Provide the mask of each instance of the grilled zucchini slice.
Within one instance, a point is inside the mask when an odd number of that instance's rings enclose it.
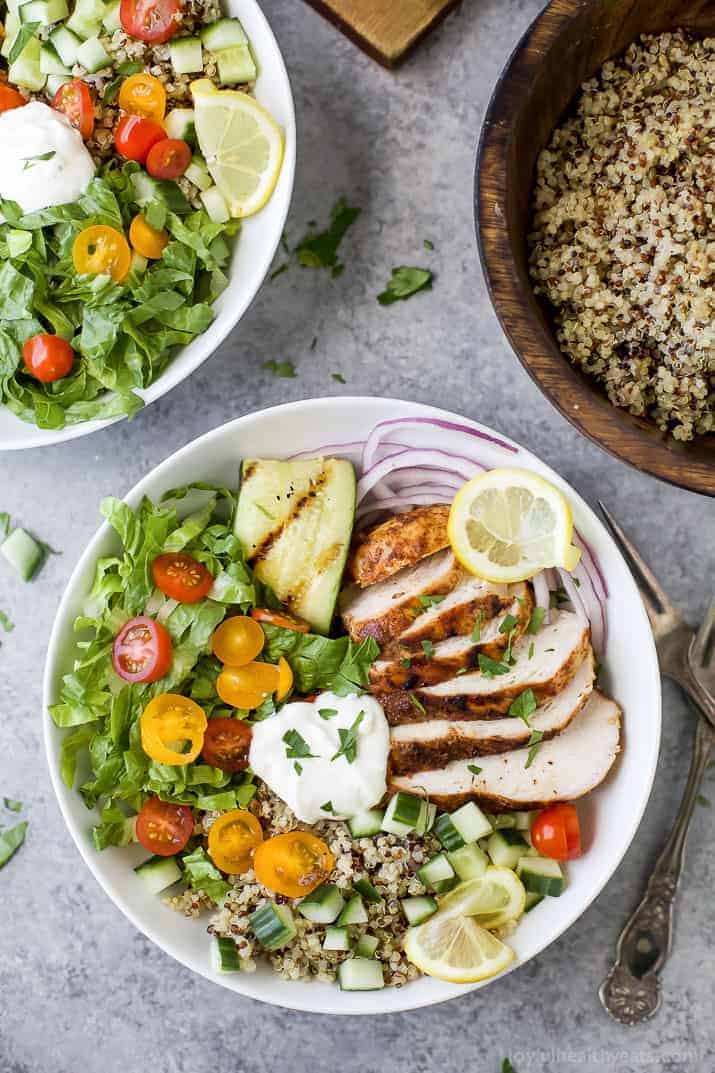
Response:
[[[353,465],[344,459],[319,459],[292,461],[249,459],[242,462],[241,483],[235,523],[235,531],[256,574],[292,612],[307,621],[315,632],[325,634],[329,632],[350,543],[355,511],[356,483]]]

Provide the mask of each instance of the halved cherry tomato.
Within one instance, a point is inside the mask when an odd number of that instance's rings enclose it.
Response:
[[[119,107],[128,113],[161,122],[165,116],[166,104],[166,93],[161,82],[153,76],[142,72],[131,75],[124,80],[121,86],[118,98]]]
[[[172,647],[171,638],[164,626],[147,616],[138,616],[127,621],[115,637],[112,652],[112,661],[115,672],[125,681],[137,683],[153,682],[163,677],[170,668],[172,657]]]
[[[93,133],[95,120],[94,111],[94,106],[88,85],[82,79],[74,79],[59,87],[52,100],[52,107],[59,111],[63,112],[70,122],[79,132],[84,140],[88,140]]]
[[[171,856],[181,851],[186,845],[193,832],[194,820],[191,808],[185,805],[174,804],[163,801],[156,796],[147,800],[142,807],[136,819],[136,836],[141,845],[150,852],[160,856]]]
[[[251,612],[251,617],[258,622],[265,622],[280,627],[300,632],[310,632],[310,628],[309,624],[293,616],[286,613],[277,612],[262,608],[254,608]]]
[[[215,865],[223,872],[234,875],[241,874],[252,867],[254,851],[263,841],[263,831],[257,818],[247,810],[235,809],[223,814],[216,819],[209,830],[208,837],[208,851]]]
[[[335,859],[328,847],[321,839],[303,830],[296,830],[267,839],[256,848],[253,864],[259,882],[268,889],[292,898],[300,897],[310,892],[327,880],[335,865]]]
[[[132,247],[140,254],[148,259],[160,259],[169,240],[169,235],[165,230],[153,228],[142,214],[137,214],[132,220],[130,225],[129,236]]]
[[[276,700],[280,702],[286,698],[293,687],[294,677],[292,669],[287,660],[281,656],[278,662],[278,669],[279,673],[278,686],[276,692]]]
[[[43,383],[49,383],[54,382],[68,375],[72,370],[74,362],[74,352],[70,344],[61,337],[50,334],[38,334],[29,338],[23,345],[22,354],[24,363],[28,370],[35,378]]]
[[[233,667],[242,667],[252,662],[261,652],[265,643],[265,636],[260,626],[247,616],[233,616],[224,620],[214,632],[212,639],[212,649],[214,654],[221,663]]]
[[[156,556],[152,563],[152,574],[155,585],[167,596],[181,603],[193,604],[206,597],[213,584],[213,576],[205,566],[187,553],[176,553],[166,553]]]
[[[122,282],[127,276],[131,263],[131,250],[123,234],[114,228],[104,225],[93,225],[82,230],[75,239],[72,249],[72,257],[75,270],[80,274],[109,274],[115,282]]]
[[[249,763],[248,757],[252,735],[251,727],[241,719],[225,717],[217,717],[209,720],[204,738],[202,753],[203,758],[208,764],[225,772],[237,772],[245,770]]]
[[[191,162],[192,152],[188,144],[180,139],[165,138],[164,140],[153,145],[147,156],[146,165],[149,174],[155,178],[167,180],[174,180],[183,175]]]
[[[177,17],[181,8],[180,0],[121,0],[120,9],[120,21],[123,30],[130,36],[152,44],[167,42],[179,28]]]
[[[224,702],[234,707],[249,710],[257,708],[279,687],[279,672],[277,666],[259,662],[253,662],[241,667],[226,666],[218,676],[216,684],[217,693]]]
[[[27,99],[15,89],[5,84],[0,84],[0,113],[2,113],[23,106],[28,103]]]
[[[581,855],[581,843],[580,826],[576,808],[571,804],[560,803],[548,807],[538,814],[532,825],[531,836],[533,844],[540,854],[559,861],[572,859]]]
[[[207,722],[205,711],[191,698],[166,692],[152,699],[142,713],[140,719],[141,741],[144,752],[159,763],[175,766],[183,766],[193,762],[202,749]]]
[[[152,146],[158,142],[166,139],[166,132],[161,125],[150,119],[146,119],[136,115],[124,115],[119,121],[115,133],[115,146],[118,153],[126,159],[134,160],[142,164],[146,162],[147,156]]]

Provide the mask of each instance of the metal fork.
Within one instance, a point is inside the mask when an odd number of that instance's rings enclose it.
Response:
[[[715,597],[711,603],[706,619],[696,635],[666,595],[652,572],[616,521],[599,500],[599,505],[609,528],[634,574],[654,633],[661,672],[677,682],[686,693],[699,715],[687,783],[673,827],[652,871],[644,896],[622,931],[618,940],[616,962],[599,989],[600,1000],[609,1014],[623,1024],[633,1025],[653,1016],[661,1004],[660,974],[671,948],[676,894],[682,870],[685,841],[701,782],[715,738],[715,691],[704,684],[704,670],[711,663],[715,638]]]

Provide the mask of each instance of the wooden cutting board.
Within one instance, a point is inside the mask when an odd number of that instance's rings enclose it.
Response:
[[[454,8],[460,0],[307,0],[315,9],[332,22],[367,53],[385,66],[392,67],[401,61],[412,47]]]

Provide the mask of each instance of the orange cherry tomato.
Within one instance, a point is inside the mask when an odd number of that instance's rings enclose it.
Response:
[[[127,621],[115,636],[112,651],[112,661],[115,672],[125,681],[135,683],[147,683],[157,681],[165,675],[171,666],[172,658],[172,646],[171,637],[165,627],[148,616],[138,616]]]
[[[12,87],[5,84],[0,84],[0,114],[18,107],[21,107],[28,103],[27,99]]]
[[[104,225],[93,225],[82,230],[75,239],[72,249],[72,257],[75,270],[80,274],[109,274],[115,282],[122,282],[127,276],[131,263],[131,250],[123,234],[114,228]]]
[[[115,146],[119,154],[126,159],[134,160],[142,164],[146,162],[147,156],[152,146],[158,142],[166,139],[166,131],[161,125],[153,120],[134,115],[124,115],[119,121],[115,133]]]
[[[70,344],[59,336],[48,334],[39,334],[29,338],[23,345],[22,354],[24,363],[29,372],[39,381],[45,383],[54,382],[68,375],[72,370],[74,362],[74,352]]]
[[[265,643],[265,636],[260,626],[247,616],[233,616],[224,620],[214,632],[212,640],[213,653],[223,664],[233,667],[242,667],[252,662],[261,652]]]
[[[82,79],[74,79],[59,87],[52,100],[52,107],[57,110],[63,112],[70,122],[79,132],[85,141],[89,139],[93,133],[95,124],[94,105],[89,87]]]
[[[286,659],[281,656],[277,665],[279,674],[278,685],[276,692],[276,700],[280,702],[284,700],[289,694],[293,686],[294,678],[292,668]]]
[[[130,225],[129,236],[132,247],[140,254],[148,259],[160,259],[169,241],[169,236],[166,231],[153,228],[142,214],[137,214],[132,220]]]
[[[164,693],[152,699],[143,711],[140,719],[141,741],[144,752],[159,763],[175,766],[182,766],[193,762],[201,751],[207,724],[206,714],[200,706],[190,698],[176,694]],[[180,751],[179,747],[187,745],[188,749]]]
[[[142,807],[136,819],[136,836],[140,844],[149,851],[160,856],[170,856],[179,852],[185,847],[193,832],[194,820],[190,806],[175,804],[163,801],[156,796],[147,800]]]
[[[281,613],[262,608],[254,608],[251,612],[251,617],[258,622],[265,622],[280,627],[300,632],[310,632],[310,628],[309,624],[291,615],[285,613]]]
[[[209,720],[202,749],[202,756],[206,763],[225,772],[237,772],[245,770],[249,764],[249,753],[252,736],[251,728],[244,720],[228,717],[216,717]]]
[[[142,72],[131,75],[124,80],[121,86],[118,98],[119,107],[127,113],[153,120],[159,123],[164,119],[166,108],[166,93],[163,85],[160,80],[151,75]]]
[[[260,883],[272,891],[293,898],[306,895],[327,880],[335,865],[335,859],[328,847],[321,839],[303,830],[296,830],[267,839],[256,849],[253,866]]]
[[[277,690],[279,682],[279,672],[277,666],[259,662],[253,662],[241,667],[226,666],[218,676],[216,686],[219,697],[227,704],[240,709],[249,710],[257,708]]]
[[[192,604],[198,602],[207,596],[213,585],[213,576],[205,566],[187,553],[164,553],[155,557],[152,563],[152,575],[155,584],[160,591],[170,598],[182,603]]]
[[[541,855],[560,861],[572,859],[581,855],[581,841],[580,826],[576,808],[571,804],[560,803],[548,807],[539,813],[532,824],[531,835],[533,845]]]
[[[221,871],[233,875],[241,874],[252,868],[254,852],[263,840],[263,833],[260,823],[251,812],[241,809],[235,809],[223,814],[216,819],[209,830],[208,837],[208,852],[214,863]]]
[[[150,175],[158,179],[171,180],[177,179],[183,175],[191,162],[192,156],[192,151],[187,142],[181,139],[174,139],[166,138],[151,147],[147,155],[146,166]]]

